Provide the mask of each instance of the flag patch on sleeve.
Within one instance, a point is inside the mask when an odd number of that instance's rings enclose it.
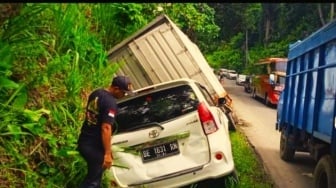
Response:
[[[108,115],[109,116],[113,118],[115,117],[115,115],[116,111],[112,109],[110,109]]]

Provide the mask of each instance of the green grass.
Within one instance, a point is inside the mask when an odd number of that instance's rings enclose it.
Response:
[[[233,187],[252,188],[252,187],[259,188],[269,188],[274,187],[274,183],[269,176],[265,171],[262,165],[262,163],[259,157],[252,148],[246,137],[242,132],[237,129],[236,133],[235,131],[230,133],[232,147],[232,151],[236,168],[238,175],[239,179],[239,183]]]

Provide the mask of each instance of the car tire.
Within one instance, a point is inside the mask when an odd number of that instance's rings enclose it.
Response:
[[[232,131],[236,131],[236,125],[235,121],[233,117],[233,113],[231,112],[226,114],[228,115],[227,116],[229,124],[229,130]]]
[[[238,175],[236,169],[234,169],[233,172],[232,172],[226,176],[221,177],[214,179],[207,179],[188,186],[188,188],[192,187],[203,188],[210,188],[208,187],[214,188],[231,187],[233,187],[239,183]],[[187,188],[187,186],[185,186],[182,188]]]
[[[336,171],[335,158],[329,155],[325,155],[319,160],[315,168],[314,173],[314,182],[315,188],[329,188],[336,187],[336,181],[335,177],[336,175]]]
[[[234,181],[234,182],[238,184],[239,182],[239,177],[236,169],[234,169],[234,171],[227,177],[231,177]]]
[[[225,185],[225,187],[233,187],[233,185],[238,185],[239,183],[239,179],[238,174],[236,169],[234,169],[232,173],[231,173],[227,176],[225,178],[225,182],[224,184],[223,183],[221,187],[223,187],[223,185]]]
[[[290,141],[291,141],[289,137],[291,136],[289,134],[287,137],[285,133],[286,129],[282,129],[280,139],[280,158],[285,161],[289,162],[293,160],[295,154],[295,150],[294,148],[290,146]]]

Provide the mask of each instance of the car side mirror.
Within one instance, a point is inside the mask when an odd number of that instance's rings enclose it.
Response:
[[[274,74],[270,74],[269,77],[269,82],[272,86],[275,82],[275,75]]]

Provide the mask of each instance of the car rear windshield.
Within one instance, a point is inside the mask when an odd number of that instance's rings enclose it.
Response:
[[[116,117],[116,128],[117,133],[121,133],[126,131],[133,130],[138,127],[155,122],[160,123],[177,117],[193,111],[197,110],[198,100],[192,88],[188,85],[185,85],[158,91],[137,97],[123,102],[118,104],[118,114]]]

